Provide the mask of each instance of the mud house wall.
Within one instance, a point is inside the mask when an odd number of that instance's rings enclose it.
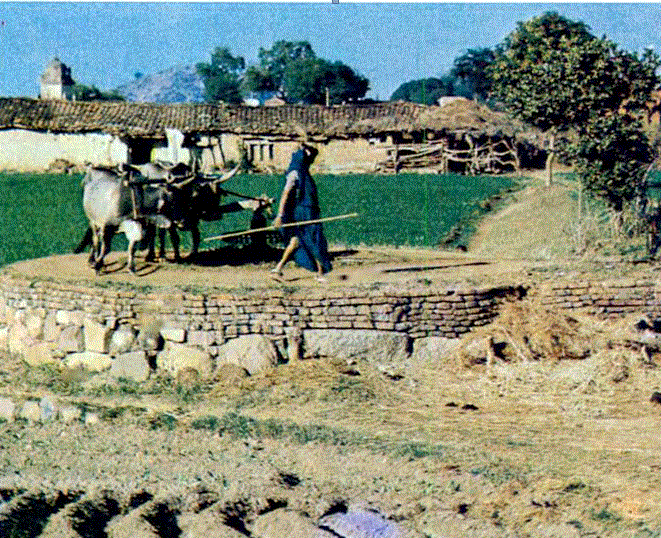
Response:
[[[319,152],[311,169],[313,173],[374,173],[378,163],[387,160],[391,139],[377,138],[334,139],[323,142],[313,143]],[[288,168],[292,154],[298,147],[299,142],[294,140],[274,140],[267,137],[250,137],[227,134],[220,136],[221,145],[213,149],[206,149],[204,153],[205,164],[216,165],[222,163],[222,154],[226,161],[241,162],[241,146],[244,145],[254,167],[259,170],[281,172]]]
[[[388,156],[387,144],[379,138],[357,138],[345,140],[332,140],[325,144],[319,146],[319,154],[315,162],[314,166],[318,172],[335,174],[350,173],[375,173],[378,163],[384,161]]]
[[[69,134],[52,133],[17,129],[0,130],[0,170],[7,170],[23,172],[43,172],[57,159],[63,159],[77,165],[83,166],[87,162],[96,164],[111,165],[127,161],[128,151],[127,145],[113,136],[101,133]]]

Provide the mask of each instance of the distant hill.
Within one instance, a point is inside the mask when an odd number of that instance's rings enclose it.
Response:
[[[195,66],[179,66],[150,75],[143,75],[131,82],[117,88],[117,92],[130,102],[172,103],[204,102],[204,83],[196,71]]]

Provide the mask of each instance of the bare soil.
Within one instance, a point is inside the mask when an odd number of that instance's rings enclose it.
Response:
[[[157,377],[142,385],[119,383],[79,372],[29,368],[10,356],[0,364],[0,394],[18,401],[43,398],[85,409],[88,419],[71,423],[18,421],[0,424],[0,501],[0,530],[13,528],[17,536],[180,536],[202,526],[212,508],[223,523],[245,536],[257,536],[254,523],[262,513],[286,506],[315,522],[325,514],[355,505],[373,508],[400,527],[403,536],[498,538],[649,537],[661,536],[661,407],[652,396],[661,389],[661,354],[636,342],[633,331],[634,318],[611,322],[547,311],[531,303],[507,310],[492,325],[465,337],[457,349],[431,362],[410,365],[402,376],[389,376],[364,363],[349,364],[339,360],[309,360],[280,365],[270,372],[248,377],[233,371],[208,383],[192,377],[169,380]],[[288,266],[284,284],[270,278],[270,263],[231,265],[142,266],[137,277],[127,275],[122,254],[113,254],[114,270],[96,278],[79,255],[21,262],[7,269],[35,278],[58,278],[74,281],[96,279],[152,286],[182,286],[245,289],[267,286],[349,286],[386,282],[407,285],[423,278],[437,284],[526,281],[550,278],[656,276],[655,264],[629,264],[617,260],[547,261],[506,260],[463,253],[393,249],[335,249],[335,267],[327,283],[317,283],[310,273]],[[487,363],[468,351],[489,336],[507,351]],[[29,527],[22,513],[39,506],[42,524]],[[554,352],[544,342],[572,347],[572,354]]]

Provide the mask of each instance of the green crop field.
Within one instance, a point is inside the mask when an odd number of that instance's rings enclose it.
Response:
[[[358,212],[358,218],[329,223],[324,227],[330,244],[355,245],[401,245],[431,247],[441,244],[446,236],[459,223],[469,225],[481,213],[480,202],[516,186],[514,179],[502,177],[404,174],[393,176],[361,175],[315,175],[323,216]],[[14,174],[0,174],[0,266],[17,260],[71,252],[81,239],[87,226],[81,205],[81,176]],[[234,178],[224,185],[227,189],[254,196],[266,194],[277,199],[281,188],[281,176],[245,174]],[[202,238],[247,228],[250,220],[249,211],[226,216],[223,220],[201,225]],[[114,248],[125,248],[124,240],[115,240]],[[219,242],[202,243],[202,248],[220,246]],[[184,234],[183,245],[188,248],[188,234]]]

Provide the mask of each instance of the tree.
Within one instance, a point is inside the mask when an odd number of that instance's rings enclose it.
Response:
[[[289,102],[298,103],[319,104],[326,103],[327,96],[331,105],[363,98],[369,88],[369,81],[341,62],[331,62],[317,57],[307,41],[294,42],[279,41],[270,49],[259,49],[259,65],[248,67],[244,79],[244,86],[247,91],[273,91]]]
[[[115,90],[108,92],[101,91],[94,85],[91,86],[75,83],[72,89],[72,96],[74,100],[79,101],[124,101],[124,97]]]
[[[573,158],[575,170],[587,190],[603,198],[611,208],[618,212],[622,211],[624,204],[633,200],[642,194],[644,187],[643,183],[647,166],[653,159],[653,148],[638,119],[626,114],[614,113],[603,117],[599,117],[587,123],[576,142],[571,148],[570,153]]]
[[[484,101],[488,98],[491,87],[491,79],[488,71],[494,60],[494,52],[488,48],[480,49],[468,49],[466,53],[454,59],[454,66],[451,71],[451,75],[462,82],[465,87],[465,92],[472,98],[477,97]]]
[[[648,50],[640,60],[637,55],[621,51],[610,41],[605,38],[599,39],[592,35],[584,23],[571,21],[553,12],[548,12],[527,22],[519,23],[517,29],[496,49],[494,61],[488,69],[492,82],[492,93],[514,116],[549,133],[549,157],[547,161],[547,184],[552,181],[552,168],[555,157],[555,138],[558,133],[574,128],[579,130],[593,120],[624,108],[631,114],[643,107],[657,83],[655,71],[658,66],[658,58]]]
[[[367,79],[357,74],[349,67],[340,62],[331,63],[325,60],[316,58],[294,60],[286,68],[283,79],[283,85],[287,100],[296,103],[300,102],[310,104],[338,104],[363,98],[369,87],[369,83]]]
[[[271,49],[260,48],[258,53],[259,65],[249,67],[246,74],[246,85],[252,91],[277,91],[282,98],[287,97],[284,85],[285,72],[291,63],[301,60],[309,60],[317,58],[308,41],[290,42],[282,40],[275,43]]]
[[[392,94],[390,100],[401,100],[428,105],[435,105],[441,96],[451,96],[455,95],[455,81],[449,74],[441,78],[430,78],[410,81],[402,84]]]
[[[210,102],[223,101],[229,103],[242,103],[241,90],[241,77],[245,68],[245,63],[244,58],[239,56],[234,57],[227,47],[217,47],[211,55],[211,63],[199,63],[195,66],[198,72],[203,79],[205,87],[205,101]]]

